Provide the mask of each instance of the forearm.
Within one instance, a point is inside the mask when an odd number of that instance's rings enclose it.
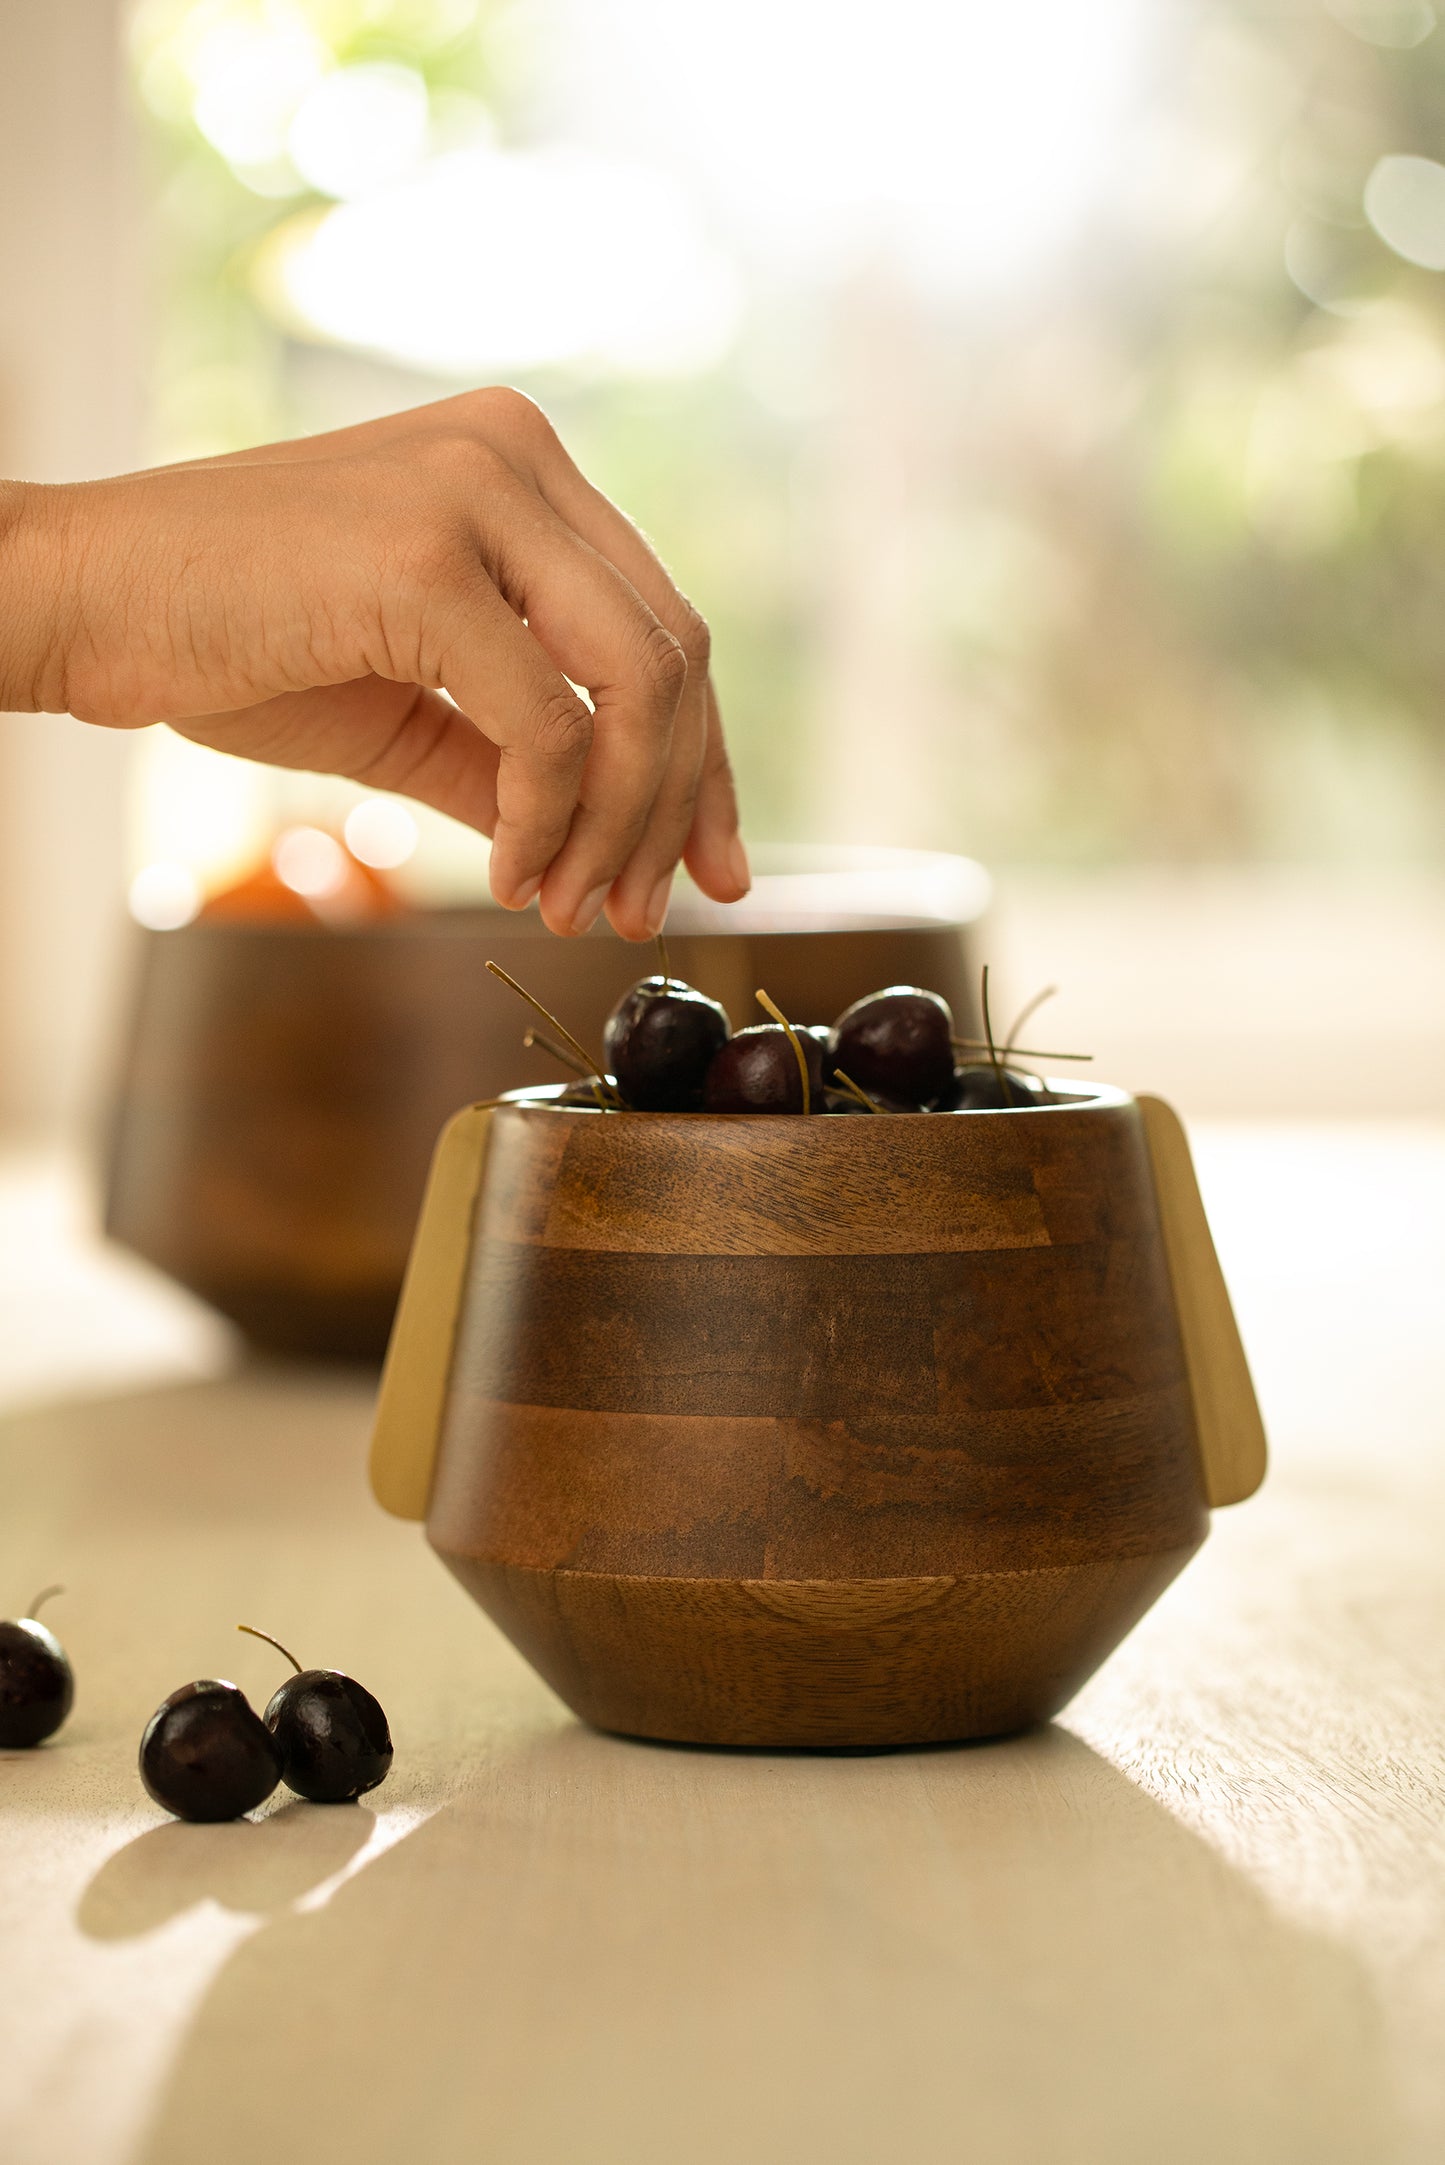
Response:
[[[63,500],[71,491],[0,480],[0,712],[64,712],[68,707],[64,593]]]

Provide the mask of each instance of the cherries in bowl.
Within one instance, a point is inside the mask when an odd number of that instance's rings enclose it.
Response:
[[[1053,987],[1027,1004],[1000,1051],[991,1026],[987,968],[982,982],[983,1039],[960,1037],[948,1001],[922,986],[893,985],[854,1001],[830,1027],[794,1024],[761,987],[755,997],[771,1019],[732,1031],[722,1004],[671,974],[663,949],[661,971],[639,981],[618,1001],[606,1023],[600,1062],[510,974],[491,961],[486,967],[528,1002],[558,1034],[556,1040],[531,1030],[525,1042],[547,1050],[577,1078],[560,1090],[516,1092],[493,1102],[622,1113],[741,1115],[952,1114],[1035,1110],[1057,1102],[1045,1081],[1015,1065],[1016,1058],[1083,1060],[1089,1055],[1025,1052],[1016,1042],[1023,1025]]]

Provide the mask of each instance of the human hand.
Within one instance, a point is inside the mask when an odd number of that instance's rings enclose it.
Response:
[[[112,728],[167,723],[201,744],[273,764],[332,772],[430,804],[493,837],[491,884],[498,902],[520,909],[538,894],[544,920],[555,933],[584,932],[603,909],[624,938],[645,938],[660,928],[679,858],[708,896],[734,901],[750,884],[718,709],[708,672],[708,631],[635,527],[579,473],[538,407],[515,390],[488,389],[335,433],[204,462],[65,487],[0,486],[0,709],[63,712]]]

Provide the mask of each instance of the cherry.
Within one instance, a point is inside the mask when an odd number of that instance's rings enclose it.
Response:
[[[802,1081],[795,1044],[801,1047],[808,1070],[811,1103],[816,1110],[822,1107],[824,1091],[824,1055],[817,1038],[807,1031],[790,1032],[778,1024],[748,1026],[734,1035],[717,1051],[707,1072],[703,1100],[706,1111],[713,1113],[801,1113],[803,1109]]]
[[[647,1111],[684,1111],[698,1108],[708,1067],[730,1034],[729,1018],[721,1005],[677,978],[653,974],[632,987],[615,1006],[603,1032],[604,1059],[615,1073],[620,1093],[630,1108]]]
[[[830,1052],[831,1029],[826,1025],[794,1025],[799,1037],[812,1039],[818,1047],[823,1065],[823,1074],[825,1090],[833,1087],[834,1070]]]
[[[921,1109],[944,1097],[952,1085],[954,1021],[948,1005],[939,995],[916,987],[895,986],[857,1000],[835,1021],[828,1041],[832,1064],[843,1070],[868,1094],[909,1109]]]
[[[178,1818],[196,1822],[228,1821],[251,1811],[273,1793],[281,1776],[282,1755],[270,1732],[235,1683],[208,1679],[188,1683],[170,1694],[152,1716],[143,1735],[139,1756],[140,1778],[151,1797]]]
[[[263,1719],[281,1756],[281,1778],[297,1795],[316,1803],[351,1801],[385,1781],[394,1752],[385,1713],[375,1697],[348,1675],[328,1669],[302,1670],[297,1658],[269,1634],[243,1624],[237,1628],[270,1643],[291,1663],[296,1673],[278,1688],[266,1707]]]
[[[1010,1069],[1007,1064],[1017,1048],[1017,1039],[1025,1023],[1058,989],[1050,985],[1032,998],[1018,1016],[1000,1053],[991,1024],[989,966],[983,966],[981,982],[981,1004],[985,1035],[982,1041],[953,1038],[954,1048],[988,1052],[988,1061],[972,1060],[956,1069],[950,1092],[941,1103],[942,1108],[961,1111],[1018,1109],[1054,1103],[1048,1087],[1035,1076]],[[1050,1059],[1089,1060],[1093,1056],[1068,1053],[1025,1052],[1023,1056]]]
[[[1048,1094],[1037,1078],[985,1062],[965,1065],[955,1071],[952,1091],[939,1108],[958,1111],[1017,1109],[1050,1102]]]
[[[35,1619],[42,1602],[64,1591],[59,1586],[47,1588],[32,1601],[29,1614],[18,1620],[0,1622],[0,1748],[26,1748],[38,1745],[58,1730],[72,1708],[74,1693],[73,1673],[61,1643],[47,1627]]]
[[[828,1114],[844,1114],[868,1116],[875,1108],[842,1090],[830,1089],[825,1092],[822,1110]]]

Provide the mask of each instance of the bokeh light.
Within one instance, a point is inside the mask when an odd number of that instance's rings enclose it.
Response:
[[[374,797],[359,802],[347,815],[343,829],[347,847],[358,860],[376,870],[393,870],[408,862],[415,853],[420,838],[417,821],[406,807],[393,799]]]
[[[387,61],[339,68],[321,78],[298,105],[286,137],[287,149],[300,178],[316,190],[337,199],[355,197],[403,178],[420,163],[428,143],[429,105],[426,82],[415,69]]]
[[[192,921],[198,913],[203,899],[200,883],[190,868],[184,864],[163,861],[149,864],[136,873],[129,886],[128,903],[132,918],[146,928],[156,930],[178,929]]]
[[[513,154],[475,145],[435,159],[408,181],[278,229],[258,265],[258,291],[313,335],[448,375],[507,373],[587,360],[641,373],[693,371],[713,363],[726,348],[738,320],[738,290],[731,268],[704,236],[680,193],[655,172],[568,148]]]
[[[314,827],[300,826],[285,830],[275,841],[272,851],[272,865],[279,879],[294,892],[310,900],[323,900],[339,893],[346,883],[348,875],[345,853],[334,837]]]
[[[1106,182],[1148,40],[1149,10],[1134,0],[981,0],[895,0],[885,13],[847,0],[562,0],[552,58],[578,134],[601,147],[625,141],[666,169],[687,175],[737,245],[776,271],[818,271],[882,249],[931,287],[967,294],[1036,274],[1044,257],[1085,220]]]
[[[1380,159],[1371,173],[1364,192],[1364,208],[1371,225],[1390,248],[1407,261],[1433,271],[1445,270],[1445,166],[1433,159],[1412,155],[1391,155]]]

